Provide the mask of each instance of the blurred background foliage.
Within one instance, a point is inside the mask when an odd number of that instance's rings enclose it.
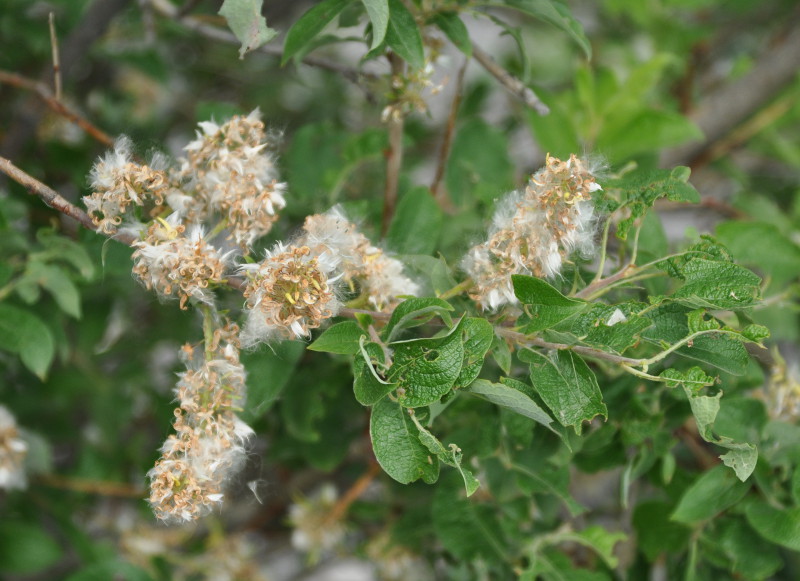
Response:
[[[245,355],[250,393],[244,418],[258,433],[251,460],[225,512],[187,530],[159,527],[145,504],[145,476],[170,428],[178,348],[201,337],[198,317],[154,298],[131,280],[130,249],[81,229],[8,180],[0,180],[0,403],[12,410],[30,442],[30,486],[24,491],[0,492],[0,577],[11,579],[320,579],[345,566],[351,579],[508,579],[525,569],[525,579],[795,579],[800,577],[800,490],[798,410],[777,418],[767,394],[753,400],[751,392],[782,380],[788,397],[800,398],[796,287],[800,256],[800,77],[784,73],[780,85],[749,86],[763,97],[737,119],[733,97],[706,108],[714,96],[776,60],[774,53],[796,36],[800,17],[794,0],[571,0],[562,6],[585,30],[586,47],[562,29],[505,5],[488,11],[492,19],[470,16],[471,2],[419,0],[416,11],[462,10],[472,40],[536,92],[551,110],[543,117],[513,97],[472,60],[466,70],[439,206],[428,194],[464,56],[431,27],[444,45],[431,82],[442,90],[422,92],[429,111],[413,113],[405,120],[399,206],[384,245],[406,259],[432,290],[442,291],[456,282],[452,268],[482,231],[496,198],[517,186],[551,154],[565,158],[572,152],[600,155],[614,172],[627,166],[690,165],[703,203],[693,209],[664,202],[649,216],[640,241],[644,258],[659,256],[710,232],[766,280],[765,305],[751,316],[772,330],[772,356],[752,362],[742,377],[724,376],[726,401],[715,429],[762,443],[763,456],[754,478],[769,503],[740,504],[705,527],[706,520],[743,499],[750,485],[731,483],[732,474],[702,462],[715,458],[686,430],[686,402],[662,393],[626,399],[635,378],[607,376],[602,386],[612,417],[565,449],[551,433],[477,400],[459,398],[442,421],[452,438],[478,459],[487,490],[472,504],[457,495],[458,475],[447,473],[435,488],[419,483],[404,487],[380,476],[346,514],[350,535],[335,557],[310,564],[290,548],[286,509],[330,481],[344,491],[372,471],[367,412],[352,398],[349,358],[314,354],[293,341]],[[292,234],[306,216],[340,202],[374,240],[380,239],[387,137],[381,114],[393,96],[384,59],[365,61],[357,84],[335,70],[294,61],[280,67],[280,38],[240,60],[236,45],[208,38],[177,18],[166,18],[144,0],[3,0],[0,9],[0,70],[52,85],[51,44],[46,18],[52,11],[61,49],[64,101],[110,135],[129,134],[144,158],[155,149],[178,154],[199,121],[260,110],[281,143],[278,163],[289,186],[287,210],[263,245]],[[105,147],[6,78],[0,79],[0,154],[76,203],[87,193],[87,173]],[[356,70],[365,51],[363,6],[357,2],[342,12],[313,56]],[[313,2],[266,0],[264,10],[269,27],[284,33]],[[195,22],[224,28],[217,1],[186,1],[181,10]],[[584,527],[581,538],[558,527],[565,521],[601,525],[630,535],[614,555],[614,534]],[[707,117],[733,116],[734,126],[704,141]],[[705,501],[670,519],[689,486]],[[539,557],[509,563],[506,552],[513,544]],[[656,419],[648,411],[657,396],[673,400]],[[677,438],[685,442],[675,455],[666,454]]]

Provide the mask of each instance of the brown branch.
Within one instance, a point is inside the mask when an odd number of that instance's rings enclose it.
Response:
[[[351,505],[356,500],[362,495],[369,485],[380,472],[380,466],[376,461],[372,460],[369,464],[367,471],[355,482],[335,504],[323,521],[323,526],[336,522],[344,516]]]
[[[0,70],[0,82],[22,89],[32,91],[50,108],[82,129],[94,139],[108,147],[113,146],[114,138],[98,128],[79,114],[61,102],[58,98],[45,83],[36,81],[11,72]]]
[[[617,272],[607,277],[595,281],[574,295],[575,298],[584,299],[591,296],[595,292],[631,275],[631,271],[636,270],[636,266],[632,264],[629,264]]]
[[[710,162],[703,154],[714,145],[767,103],[796,77],[800,47],[800,26],[793,25],[785,36],[769,50],[760,56],[749,73],[740,79],[724,85],[704,98],[700,104],[688,117],[697,124],[705,136],[705,140],[667,151],[661,156],[661,165],[667,167],[684,164],[701,165]]]
[[[37,196],[42,199],[47,206],[75,220],[83,226],[92,231],[96,231],[96,227],[87,213],[67,200],[50,187],[34,178],[16,166],[8,159],[0,156],[0,171],[27,189],[29,193]],[[136,239],[132,236],[120,234],[114,238],[129,245]]]
[[[402,164],[403,150],[402,143],[404,127],[404,119],[401,112],[397,111],[390,114],[387,121],[388,127],[388,148],[385,153],[386,159],[386,177],[384,195],[384,202],[382,218],[382,235],[386,235],[396,207],[400,171]],[[392,69],[392,76],[401,76],[405,70],[404,62],[395,53],[389,53],[389,59]]]
[[[498,64],[489,54],[473,43],[472,46],[472,57],[482,66],[511,93],[523,102],[526,106],[530,107],[541,115],[546,115],[550,113],[549,109],[529,87]]]
[[[446,190],[440,190],[441,183],[444,177],[447,162],[450,154],[458,111],[463,95],[463,89],[464,77],[468,62],[469,61],[465,59],[458,73],[455,84],[455,90],[449,113],[441,146],[439,150],[437,167],[434,179],[430,187],[431,192],[436,200],[442,205],[446,202]]]

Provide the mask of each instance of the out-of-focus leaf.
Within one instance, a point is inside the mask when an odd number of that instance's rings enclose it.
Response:
[[[27,368],[41,379],[44,379],[51,364],[55,353],[55,346],[52,332],[39,318],[30,312],[11,305],[0,303],[0,343],[0,347],[18,354],[23,363]]]
[[[309,43],[350,3],[355,0],[325,0],[314,5],[297,20],[288,31],[284,45],[282,64],[286,63]]]
[[[219,12],[226,20],[231,30],[242,45],[239,51],[240,59],[249,52],[265,44],[277,35],[277,31],[269,28],[261,12],[263,0],[224,0]]]
[[[438,237],[444,217],[441,209],[435,201],[427,188],[419,187],[409,191],[402,196],[394,214],[387,237],[389,248],[401,254],[431,254],[436,247]]]
[[[390,10],[388,0],[361,0],[368,14],[372,27],[372,42],[370,50],[377,48],[384,41],[387,31],[390,15]]]
[[[750,490],[750,485],[741,481],[729,470],[722,466],[717,466],[703,474],[683,493],[671,518],[674,521],[687,524],[696,524],[711,518],[740,500]]]
[[[422,37],[418,26],[414,17],[400,0],[389,0],[390,18],[386,35],[386,43],[414,69],[423,69],[425,58]]]

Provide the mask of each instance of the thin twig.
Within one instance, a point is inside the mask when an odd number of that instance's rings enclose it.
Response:
[[[430,187],[431,192],[436,200],[442,205],[446,200],[446,190],[440,190],[441,183],[444,177],[445,171],[451,148],[458,112],[463,95],[463,89],[464,77],[468,62],[466,58],[458,72],[455,84],[455,89],[441,145],[438,156],[438,160],[436,172],[434,179]]]
[[[389,115],[387,122],[388,126],[388,148],[386,152],[386,175],[382,221],[382,235],[386,235],[396,208],[400,169],[402,165],[403,149],[402,143],[404,127],[404,119],[402,113]],[[392,76],[402,76],[405,68],[403,60],[394,53],[389,53],[389,59],[392,69]]]
[[[547,115],[550,111],[547,105],[543,103],[535,93],[520,80],[514,76],[498,64],[488,53],[484,51],[473,42],[472,47],[472,57],[493,76],[510,92],[518,98],[526,105],[534,110],[541,115]]]
[[[54,190],[17,167],[8,159],[0,156],[0,170],[12,179],[27,189],[29,193],[40,197],[46,205],[61,213],[74,219],[89,230],[96,231],[96,227],[87,213],[64,198]],[[121,235],[116,238],[127,244],[131,244],[135,240]]]
[[[579,292],[575,294],[575,298],[585,299],[591,296],[595,292],[629,276],[633,270],[637,270],[636,266],[632,264],[629,264],[617,272],[616,273],[605,278],[602,278],[593,282]]]
[[[50,12],[48,17],[53,64],[54,86],[54,98],[58,101],[60,101],[62,96],[62,82],[58,41],[55,28],[55,16],[53,12]]]
[[[537,337],[530,337],[522,333],[501,327],[495,327],[496,334],[513,340],[521,345],[535,346],[555,350],[570,350],[576,353],[597,359],[601,359],[614,363],[631,366],[640,366],[644,360],[631,358],[618,355],[590,347],[549,342]]]
[[[113,146],[114,138],[97,127],[60,101],[52,92],[47,85],[11,72],[0,70],[0,82],[19,88],[34,92],[47,106],[79,127],[97,141],[108,147]]]

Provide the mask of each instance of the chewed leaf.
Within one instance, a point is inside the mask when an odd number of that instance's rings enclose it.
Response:
[[[240,59],[249,52],[265,44],[277,35],[276,31],[268,27],[266,21],[261,12],[263,0],[224,0],[219,12],[226,20],[232,32],[241,43],[241,47],[239,51]]]

